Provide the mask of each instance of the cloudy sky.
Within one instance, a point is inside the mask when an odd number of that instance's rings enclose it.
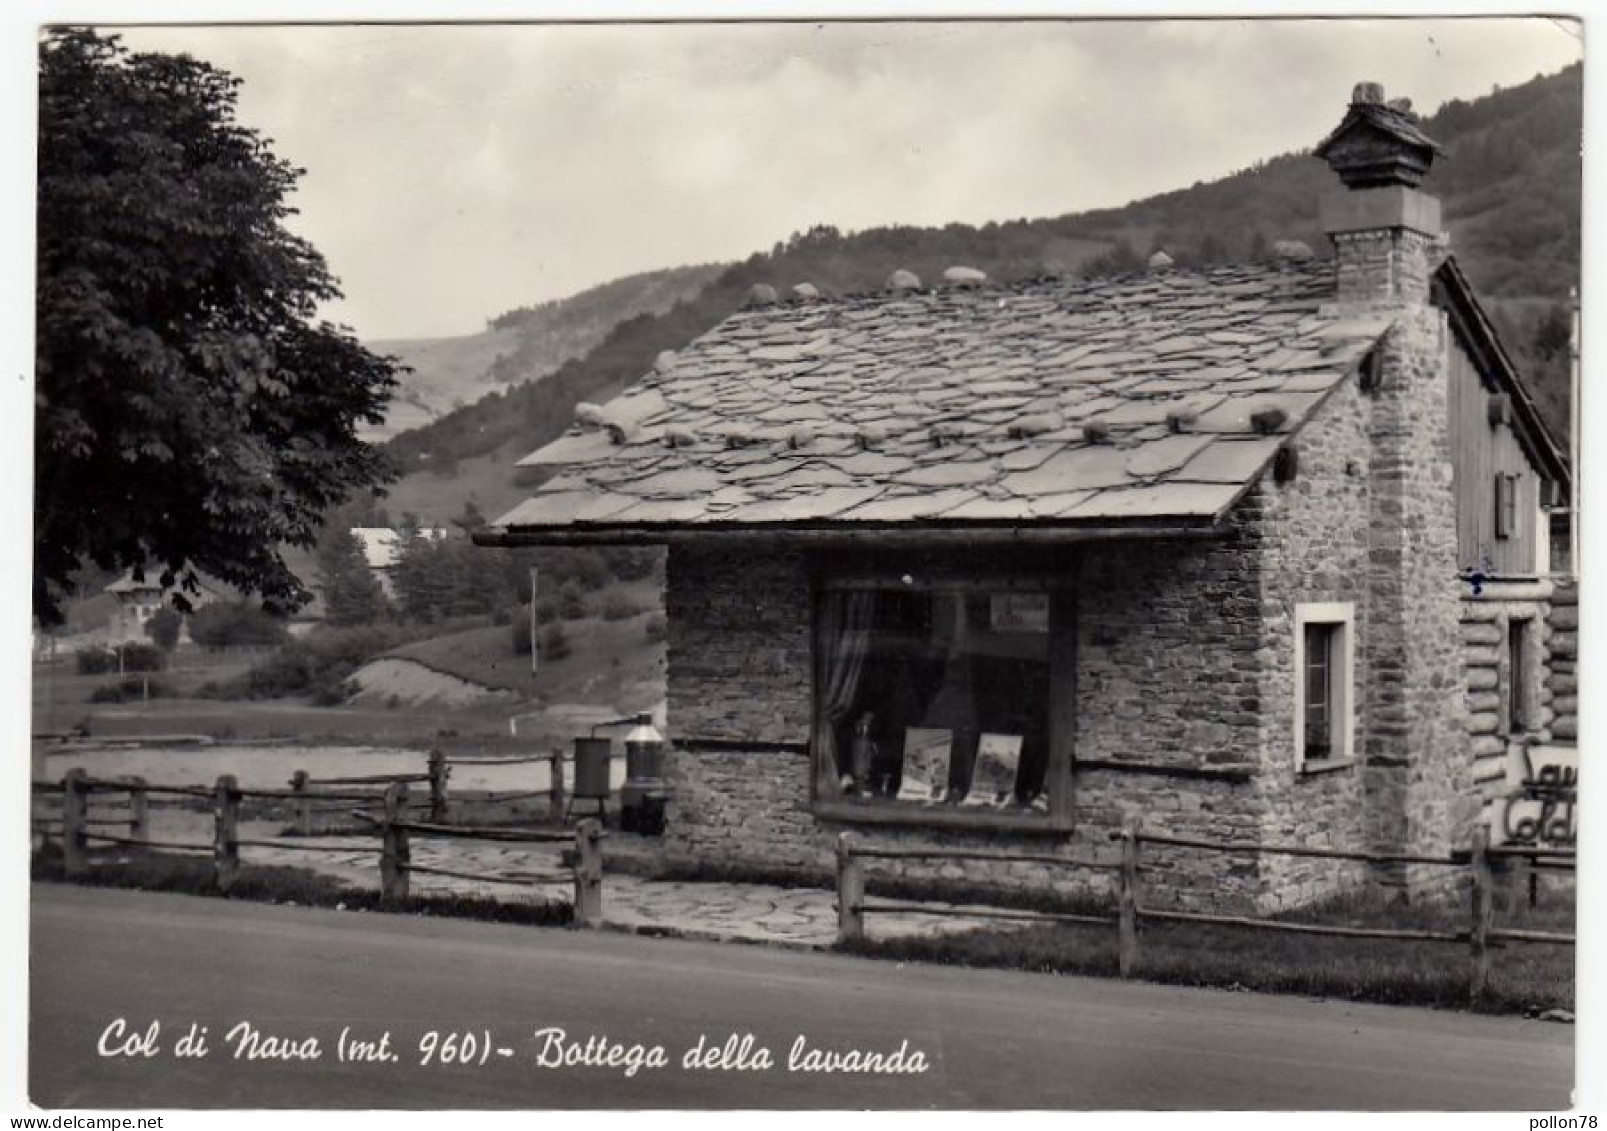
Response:
[[[986,222],[1108,206],[1212,177],[1316,141],[1337,121],[1355,79],[1376,79],[1423,110],[1556,70],[1581,56],[1579,27],[1549,19],[1295,21],[1055,22],[930,22],[564,26],[171,27],[124,32],[132,47],[197,54],[242,77],[240,119],[274,139],[278,153],[306,169],[297,225],[327,256],[348,297],[330,312],[368,338],[476,332],[488,316],[648,268],[741,257],[818,222],[850,230],[886,223]]]
[[[853,230],[886,223],[943,224],[1042,216],[1113,204],[1221,175],[1262,158],[1314,144],[1338,120],[1354,80],[1372,78],[1426,110],[1559,69],[1582,54],[1578,25],[1544,19],[1116,22],[244,27],[126,30],[132,47],[191,52],[241,76],[240,118],[273,139],[280,154],[304,168],[298,226],[327,256],[348,297],[330,313],[368,338],[472,333],[489,316],[641,269],[741,257],[818,222]]]

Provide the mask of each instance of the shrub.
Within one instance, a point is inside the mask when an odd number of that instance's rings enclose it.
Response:
[[[586,616],[587,610],[584,595],[579,585],[572,580],[564,583],[560,590],[558,602],[560,615],[565,620],[575,620]]]
[[[530,617],[528,604],[517,609],[511,623],[513,652],[515,656],[530,655],[532,645]]]
[[[629,594],[618,589],[612,589],[605,594],[602,603],[601,613],[604,620],[614,621],[628,619],[647,610],[640,604],[631,598]]]
[[[659,642],[667,639],[667,619],[661,612],[649,618],[644,627],[644,635],[649,642]]]
[[[118,703],[141,700],[147,697],[152,698],[169,697],[173,696],[173,689],[163,681],[142,676],[126,676],[117,683],[96,689],[90,697],[90,703]]]
[[[106,647],[79,650],[76,654],[76,668],[79,674],[93,675],[119,671],[135,673],[161,671],[165,666],[165,654],[153,644],[130,642],[114,648]]]
[[[544,598],[537,601],[536,606],[536,618],[538,623],[543,625],[555,623],[560,619],[560,610],[558,602],[551,598]]]
[[[416,634],[397,626],[380,624],[344,627],[321,627],[300,638],[289,639],[275,652],[237,678],[222,684],[205,684],[199,693],[221,698],[275,698],[294,695],[310,695],[318,705],[333,705],[350,697],[354,690],[348,683],[353,673],[366,662],[412,639]]]
[[[197,609],[190,617],[190,634],[195,643],[207,648],[280,644],[286,639],[287,633],[283,622],[257,606],[242,602],[216,602]]]
[[[176,610],[164,606],[156,611],[145,624],[145,633],[154,644],[165,652],[169,652],[177,645],[183,623],[182,617]]]
[[[541,659],[555,661],[563,659],[571,654],[571,646],[561,624],[555,623],[546,629],[540,637]]]

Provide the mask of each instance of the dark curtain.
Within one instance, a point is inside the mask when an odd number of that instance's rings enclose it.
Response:
[[[871,591],[834,591],[826,593],[822,603],[817,650],[819,700],[817,704],[812,749],[816,796],[830,797],[840,794],[840,769],[837,734],[859,691],[869,648],[872,623],[875,609],[875,594]]]

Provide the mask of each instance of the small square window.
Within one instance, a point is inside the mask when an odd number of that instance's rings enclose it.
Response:
[[[1353,691],[1354,677],[1353,606],[1348,603],[1313,603],[1296,606],[1295,649],[1296,701],[1296,763],[1303,771],[1347,764],[1353,759]]]

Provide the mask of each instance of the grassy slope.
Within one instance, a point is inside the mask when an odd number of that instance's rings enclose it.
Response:
[[[428,667],[489,687],[516,691],[544,703],[597,703],[617,707],[624,713],[651,708],[663,697],[664,644],[647,640],[647,623],[654,614],[650,612],[615,621],[587,618],[564,623],[564,632],[571,645],[571,654],[562,659],[541,658],[537,674],[531,676],[529,656],[514,654],[510,626],[493,626],[462,631],[403,646],[387,655],[416,661]]]

